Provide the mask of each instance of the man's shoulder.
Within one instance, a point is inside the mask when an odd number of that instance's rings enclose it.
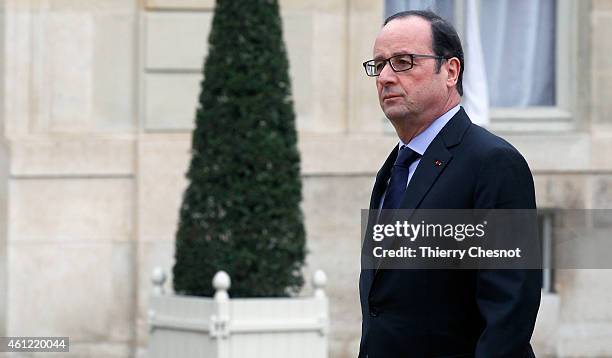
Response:
[[[461,143],[461,145],[473,155],[482,159],[500,157],[508,157],[518,159],[524,159],[521,153],[513,145],[503,138],[476,124],[470,124]]]
[[[445,126],[440,133],[441,139],[451,151],[456,153],[471,156],[469,157],[481,158],[498,155],[512,155],[522,157],[517,149],[506,140],[482,127],[473,123],[462,107]]]

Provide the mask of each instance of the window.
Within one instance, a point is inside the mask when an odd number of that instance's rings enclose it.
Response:
[[[480,33],[488,84],[490,103],[493,107],[555,106],[555,57],[554,53],[555,43],[555,0],[511,0],[498,0],[481,2],[479,18],[480,24]]]
[[[466,25],[471,21],[478,21],[479,32],[489,100],[491,124],[492,129],[509,130],[553,129],[566,130],[571,128],[571,111],[572,107],[570,89],[574,87],[571,82],[572,66],[576,55],[571,52],[573,38],[571,16],[575,11],[575,2],[567,0],[498,0],[492,1],[474,0],[469,4],[475,4],[476,12],[475,20],[467,12],[468,0],[385,0],[385,17],[400,11],[411,9],[432,9],[454,24],[462,39],[466,56],[466,67],[470,65],[469,41],[466,41]]]

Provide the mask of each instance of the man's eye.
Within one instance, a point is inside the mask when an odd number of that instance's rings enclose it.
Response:
[[[394,62],[394,65],[403,66],[409,66],[411,65],[411,61],[410,58],[396,58]]]
[[[376,61],[375,66],[377,72],[383,71],[382,70],[384,67],[386,62],[384,61],[379,61],[381,62],[377,62]]]

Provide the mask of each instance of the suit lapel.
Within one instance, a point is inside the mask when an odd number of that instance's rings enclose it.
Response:
[[[421,202],[438,177],[446,167],[452,158],[452,154],[448,151],[446,147],[442,142],[441,137],[437,136],[431,143],[421,159],[409,183],[400,206],[403,209],[414,209],[418,208]]]
[[[436,180],[448,165],[452,159],[452,154],[448,149],[457,145],[461,142],[463,136],[471,123],[463,108],[461,108],[451,119],[438,134],[427,148],[421,159],[417,168],[410,181],[400,207],[403,209],[414,209],[418,208],[423,199]],[[444,203],[440,203],[441,207]]]

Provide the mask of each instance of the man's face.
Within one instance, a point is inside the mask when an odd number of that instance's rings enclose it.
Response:
[[[413,68],[407,71],[399,72],[394,72],[388,63],[376,79],[377,90],[381,107],[386,116],[394,123],[401,121],[416,121],[413,125],[421,125],[420,121],[424,120],[429,113],[440,109],[448,98],[449,90],[446,85],[448,77],[444,64],[440,73],[436,73],[436,64],[437,60],[429,58],[415,58]],[[385,59],[395,55],[408,53],[417,54],[433,55],[431,26],[428,21],[419,17],[412,16],[393,20],[382,28],[375,42],[373,52],[374,59]]]

